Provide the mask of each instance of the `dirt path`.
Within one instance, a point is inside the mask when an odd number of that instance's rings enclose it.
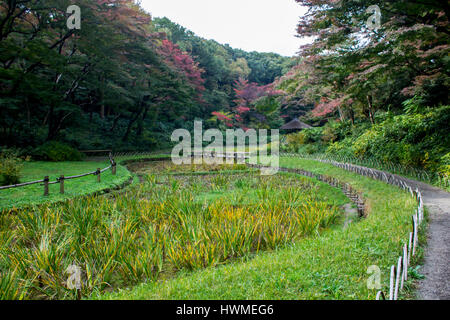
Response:
[[[425,206],[429,212],[430,222],[427,234],[427,246],[425,252],[425,262],[420,272],[425,276],[425,279],[419,282],[419,286],[416,294],[417,298],[423,300],[450,300],[450,193],[444,191],[440,189],[427,184],[396,175],[394,175],[374,169],[331,161],[317,159],[318,161],[331,164],[343,169],[359,173],[359,174],[371,176],[379,178],[384,175],[386,183],[395,183],[394,177],[403,181],[414,190],[419,188]]]
[[[420,281],[417,293],[417,298],[425,300],[450,300],[450,193],[421,182],[399,177],[410,185],[421,190],[424,203],[430,214],[430,221],[428,233],[428,242],[425,254],[425,262],[421,272],[425,276],[424,280]]]
[[[425,250],[425,261],[423,266],[420,271],[425,277],[424,280],[419,281],[419,286],[416,293],[417,299],[426,300],[450,300],[450,193],[444,191],[440,189],[427,184],[396,175],[394,176],[403,181],[414,189],[420,189],[425,207],[428,209],[430,221],[427,234],[427,246]],[[383,172],[378,170],[372,170],[379,173]]]

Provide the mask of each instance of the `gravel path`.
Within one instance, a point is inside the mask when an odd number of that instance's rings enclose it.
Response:
[[[425,252],[425,262],[421,272],[425,276],[424,280],[420,281],[417,293],[417,298],[424,300],[450,300],[450,193],[424,183],[404,178],[400,178],[415,188],[419,188],[422,194],[424,203],[430,214],[430,222],[428,232],[428,243]]]
[[[421,280],[416,294],[417,299],[426,300],[450,300],[450,193],[427,184],[396,175],[385,173],[388,176],[393,176],[400,180],[402,180],[414,190],[419,188],[425,206],[429,212],[430,221],[427,234],[427,246],[425,250],[425,262],[420,272],[425,276],[424,280]],[[364,175],[368,169],[377,175],[383,175],[383,172],[379,170],[324,160],[317,160],[322,162],[329,163],[338,167]]]

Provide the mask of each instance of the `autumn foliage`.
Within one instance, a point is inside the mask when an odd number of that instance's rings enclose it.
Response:
[[[382,1],[378,3],[381,13],[380,28],[375,30],[368,28],[368,21],[373,13],[366,11],[373,3],[369,1],[315,0],[296,0],[299,4],[308,8],[308,13],[299,20],[298,31],[300,37],[314,37],[314,41],[302,47],[302,53],[300,63],[277,82],[277,86],[287,92],[284,103],[285,107],[300,106],[307,111],[309,105],[313,105],[314,109],[311,115],[315,117],[324,117],[337,116],[340,120],[349,119],[354,121],[356,117],[366,118],[372,122],[377,111],[401,109],[403,102],[414,97],[424,106],[437,106],[448,103],[448,89],[450,84],[448,55],[450,51],[449,36],[449,9],[440,1]]]
[[[257,83],[253,83],[243,78],[240,78],[235,82],[234,91],[236,98],[234,101],[235,105],[232,109],[232,116],[228,116],[223,113],[217,112],[213,112],[213,115],[219,120],[224,122],[228,128],[235,126],[246,130],[255,125],[255,123],[251,124],[251,118],[260,123],[266,122],[267,118],[265,112],[257,107],[259,101],[263,99],[269,99],[281,96],[282,91],[274,89],[274,84],[264,85],[258,85]],[[273,112],[277,110],[269,110],[269,112]],[[278,109],[278,105],[275,105],[276,109]]]
[[[205,90],[204,85],[203,87],[204,81],[202,75],[204,72],[188,53],[181,51],[179,47],[168,40],[164,39],[158,49],[159,54],[163,57],[166,64],[176,71],[183,75],[187,80],[199,93]]]

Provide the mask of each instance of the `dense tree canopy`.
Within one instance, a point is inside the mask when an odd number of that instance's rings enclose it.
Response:
[[[437,1],[405,1],[378,1],[380,23],[379,28],[373,28],[373,20],[378,18],[374,13],[371,1],[341,0],[297,0],[298,3],[309,8],[308,14],[301,18],[298,28],[299,35],[316,37],[314,42],[302,48],[302,61],[277,84],[287,91],[286,105],[304,105],[307,111],[307,105],[315,104],[313,115],[319,117],[338,111],[341,119],[349,118],[353,121],[358,114],[373,122],[377,110],[403,110],[402,102],[412,98],[421,106],[437,106],[441,104],[448,104],[449,70],[449,7],[447,2]]]
[[[286,74],[275,82],[275,87],[285,92],[281,100],[283,116],[303,116],[318,127],[299,134],[292,140],[291,150],[313,153],[326,151],[331,155],[355,156],[361,158],[370,157],[382,161],[387,161],[437,170],[448,176],[450,133],[449,125],[445,124],[448,112],[450,46],[449,29],[449,1],[419,0],[391,0],[374,2],[366,0],[295,0],[308,8],[308,13],[301,18],[298,27],[299,36],[308,36],[315,40],[302,47],[299,63]]]
[[[234,49],[227,45],[220,44],[213,40],[207,40],[199,37],[190,31],[166,18],[154,18],[154,23],[156,30],[165,34],[169,40],[176,44],[183,50],[189,53],[199,65],[201,69],[205,70],[204,77],[206,90],[204,94],[204,98],[210,112],[215,112],[218,110],[224,110],[231,111],[231,108],[235,107],[235,83],[240,79],[244,79],[259,85],[267,85],[271,83],[286,72],[294,65],[296,59],[283,57],[277,54],[271,53],[246,52],[239,49]]]
[[[117,149],[148,149],[165,146],[173,129],[189,127],[194,118],[209,119],[214,111],[225,110],[234,106],[234,82],[240,78],[247,78],[253,73],[243,51],[236,55],[234,49],[196,36],[191,32],[167,19],[153,19],[133,0],[81,0],[76,3],[81,9],[81,28],[72,30],[67,27],[69,1],[35,0],[0,1],[0,133],[2,137],[1,145],[24,147],[35,147],[46,141],[60,140],[82,149],[113,147]],[[272,54],[265,63],[286,64],[291,60]],[[275,68],[267,79],[263,75],[261,81],[272,81],[274,77],[281,76],[283,70]]]
[[[213,112],[213,116],[218,120],[224,122],[227,127],[237,127],[247,131],[250,128],[278,128],[283,124],[279,113],[280,107],[279,98],[282,92],[274,89],[273,84],[264,85],[260,85],[241,78],[235,82],[235,92],[236,98],[234,102],[235,106],[228,113],[224,112]]]

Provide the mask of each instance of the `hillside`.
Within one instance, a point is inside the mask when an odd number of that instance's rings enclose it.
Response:
[[[267,85],[286,72],[293,64],[292,59],[282,57],[276,54],[250,53],[198,37],[191,32],[167,19],[153,18],[145,12],[132,0],[121,0],[110,6],[106,1],[84,1],[78,4],[83,15],[81,30],[66,28],[66,4],[55,2],[50,9],[34,1],[4,3],[0,4],[0,84],[0,130],[2,137],[0,146],[21,148],[23,154],[36,154],[35,148],[47,142],[58,141],[80,150],[109,148],[117,151],[152,150],[170,147],[170,136],[173,130],[180,128],[191,129],[193,119],[210,120],[213,112],[235,107],[235,82],[241,79],[247,79],[260,85]],[[9,14],[22,6],[28,8],[13,17]]]

